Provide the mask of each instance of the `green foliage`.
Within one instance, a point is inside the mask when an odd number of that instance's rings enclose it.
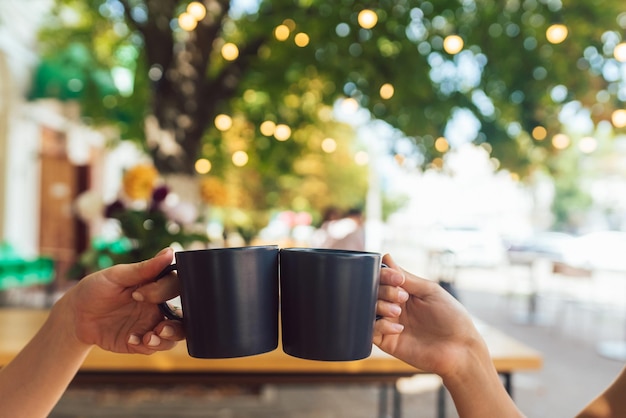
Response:
[[[593,121],[606,120],[617,100],[621,79],[603,79],[603,67],[616,62],[611,53],[626,25],[622,1],[505,1],[493,0],[461,1],[385,0],[377,2],[355,2],[351,0],[261,0],[257,11],[234,15],[229,1],[203,1],[208,12],[193,31],[185,32],[175,22],[190,2],[186,0],[58,0],[58,7],[42,37],[46,64],[54,64],[70,45],[82,44],[89,53],[90,71],[123,67],[134,75],[132,95],[86,88],[79,95],[86,117],[95,122],[109,121],[120,125],[124,137],[138,139],[152,154],[160,172],[191,172],[198,156],[211,160],[215,174],[224,178],[237,177],[256,208],[291,205],[304,195],[296,191],[316,179],[327,181],[337,190],[359,176],[359,168],[348,162],[332,163],[334,174],[297,169],[303,161],[324,160],[319,169],[327,169],[332,157],[310,148],[322,138],[343,135],[347,129],[332,121],[332,108],[339,99],[354,98],[373,118],[385,121],[411,139],[423,167],[442,155],[434,146],[457,109],[468,109],[480,122],[479,132],[469,140],[488,144],[501,167],[523,175],[559,156],[549,140],[534,140],[530,132],[537,126],[547,127],[549,137],[561,130],[558,114],[563,104],[577,99],[591,110]],[[144,117],[153,114],[160,129],[171,134],[183,153],[168,156],[149,132],[142,132]],[[290,126],[292,133],[290,140],[281,143],[259,131],[265,120]],[[546,30],[553,22],[564,22],[570,31],[563,43],[551,44],[546,39]],[[217,130],[212,121],[221,112],[238,121],[236,134]],[[358,24],[359,12],[369,6],[379,18],[373,29],[363,29]],[[454,33],[464,40],[464,49],[454,56],[443,49],[444,39]],[[235,150],[245,150],[249,156],[248,165],[235,176],[230,157]],[[227,42],[237,45],[240,54],[233,62],[222,58],[221,47]],[[280,24],[291,29],[286,40],[278,40],[273,33]],[[379,89],[386,84],[394,85],[394,96],[382,99]],[[295,44],[297,34],[307,34],[310,42],[303,47]],[[34,96],[61,96],[44,89]],[[563,90],[562,98],[551,95],[555,88]]]

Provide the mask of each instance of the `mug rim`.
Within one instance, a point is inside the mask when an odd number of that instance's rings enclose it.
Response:
[[[176,254],[183,253],[208,252],[238,251],[263,250],[261,249],[277,250],[279,249],[278,245],[256,245],[252,246],[228,247],[206,248],[188,250],[184,250],[176,251]]]
[[[348,255],[353,256],[381,256],[381,254],[376,252],[362,251],[358,250],[336,249],[326,248],[304,247],[288,247],[279,249],[282,252],[299,253],[322,254]]]

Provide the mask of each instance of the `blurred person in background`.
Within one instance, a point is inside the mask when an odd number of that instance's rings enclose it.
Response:
[[[360,251],[365,251],[365,230],[363,212],[360,208],[351,208],[343,215],[339,215],[339,212],[335,210],[326,214],[325,220],[316,232],[312,241],[312,246],[318,248],[338,249]]]

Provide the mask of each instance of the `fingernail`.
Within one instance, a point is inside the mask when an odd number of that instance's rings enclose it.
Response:
[[[392,323],[392,325],[391,325],[394,331],[401,332],[403,331],[404,327],[405,326],[399,323]]]
[[[409,294],[403,289],[399,289],[398,294],[398,300],[401,302],[406,302],[409,298]]]
[[[157,257],[165,253],[170,250],[170,247],[167,247],[163,249],[156,254],[155,257]]]
[[[152,334],[148,343],[146,344],[151,347],[155,347],[159,345],[161,341],[159,337],[157,335],[153,334]]]
[[[158,335],[161,337],[167,338],[168,337],[172,337],[174,334],[174,330],[171,326],[167,325],[163,327],[163,328],[159,333]]]
[[[144,297],[140,292],[136,291],[135,290],[132,294],[132,298],[136,301],[138,302],[142,302],[144,301]]]
[[[391,312],[394,316],[398,316],[401,314],[402,310],[400,306],[396,305],[392,305],[390,308]]]
[[[131,334],[128,339],[128,344],[133,345],[139,345],[140,341],[140,339],[137,335]]]

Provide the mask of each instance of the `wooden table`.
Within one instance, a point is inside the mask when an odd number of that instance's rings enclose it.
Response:
[[[172,350],[147,356],[141,355],[115,354],[96,348],[91,351],[71,385],[126,384],[162,385],[186,383],[201,384],[234,384],[251,385],[301,383],[343,383],[376,384],[380,386],[379,416],[387,416],[387,397],[390,390],[393,394],[392,415],[399,418],[401,412],[401,396],[395,385],[399,378],[414,376],[420,371],[374,347],[371,356],[363,360],[348,362],[325,362],[300,359],[285,354],[280,348],[271,352],[259,355],[232,359],[194,359],[187,354],[186,346],[183,341]],[[537,351],[477,320],[477,326],[487,342],[497,371],[503,376],[507,390],[511,393],[512,374],[517,371],[539,369],[542,365],[542,357]],[[44,310],[10,309],[0,309],[0,366],[7,364],[31,338],[44,321],[48,313]],[[441,415],[445,405],[440,396],[439,409]]]

